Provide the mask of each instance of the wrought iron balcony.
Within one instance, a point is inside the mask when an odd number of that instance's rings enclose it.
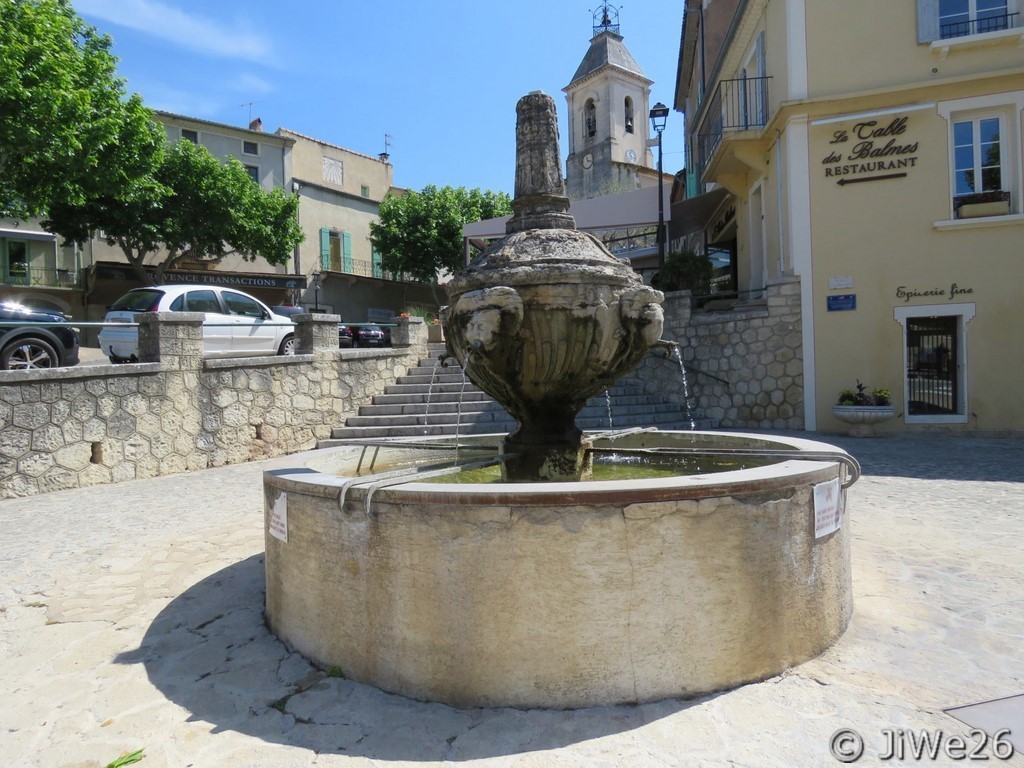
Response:
[[[1010,13],[1001,15],[989,16],[944,23],[940,24],[940,39],[948,39],[1011,29],[1018,27],[1017,13]]]
[[[79,271],[70,269],[61,269],[43,268],[21,263],[16,264],[10,264],[0,274],[0,283],[11,286],[51,287],[72,288],[79,286]]]
[[[711,98],[706,101],[697,134],[697,149],[699,168],[703,171],[721,142],[726,131],[742,131],[762,128],[766,125],[769,113],[768,86],[769,76],[751,78],[747,77],[720,81]]]

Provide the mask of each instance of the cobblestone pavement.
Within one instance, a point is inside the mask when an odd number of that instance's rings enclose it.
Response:
[[[968,734],[968,749],[979,737],[943,709],[1024,693],[1024,579],[1020,578],[1024,535],[1024,440],[920,435],[861,440],[823,436],[859,457],[866,474],[850,491],[855,610],[848,633],[821,657],[761,683],[698,699],[561,712],[501,709],[463,710],[405,699],[317,671],[271,636],[262,622],[262,462],[0,502],[0,671],[9,693],[0,700],[0,765],[103,768],[120,754],[144,748],[143,767],[465,765],[495,767],[838,766],[829,749],[830,737],[841,727],[858,731],[866,745],[860,765],[900,764],[883,758],[886,729]],[[1023,705],[1010,726],[1019,749],[1024,749]],[[959,765],[969,761],[954,751],[926,764]],[[1019,753],[1004,764],[1024,766]]]

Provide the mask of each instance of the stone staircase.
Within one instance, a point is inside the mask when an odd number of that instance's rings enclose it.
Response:
[[[370,403],[361,407],[357,416],[350,417],[344,426],[333,430],[331,440],[321,441],[320,447],[329,447],[339,440],[466,434],[507,433],[515,428],[515,422],[502,407],[463,376],[462,371],[454,359],[449,360],[447,367],[439,367],[437,358],[444,350],[443,344],[432,344],[428,346],[429,356]],[[590,399],[577,417],[577,425],[585,431],[657,426],[661,429],[693,429],[682,406],[645,393],[640,379],[628,375],[611,388],[609,397],[602,395]],[[717,425],[695,417],[695,428],[708,429]]]

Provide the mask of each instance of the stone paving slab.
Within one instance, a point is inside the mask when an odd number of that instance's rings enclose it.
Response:
[[[685,766],[828,766],[842,764],[828,752],[831,736],[841,728],[854,729],[866,743],[859,765],[926,763],[954,766],[973,761],[940,753],[937,760],[883,760],[887,729],[968,734],[971,728],[942,710],[1024,693],[1024,586],[1020,546],[1024,536],[1024,440],[923,434],[861,440],[823,437],[859,457],[866,474],[850,491],[855,610],[848,633],[821,657],[766,681],[702,698],[562,712],[497,709],[461,710],[392,696],[315,669],[276,640],[263,625],[262,462],[0,502],[0,673],[8,691],[0,701],[0,766],[102,767],[122,753],[145,748],[144,767],[447,766],[598,768]],[[987,763],[1024,766],[1022,756]],[[1006,724],[1024,735],[1024,722]]]

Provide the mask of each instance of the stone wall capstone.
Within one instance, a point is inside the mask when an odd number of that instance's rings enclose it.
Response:
[[[86,366],[37,371],[0,371],[0,499],[175,473],[277,456],[312,448],[374,395],[382,392],[426,355],[426,329],[421,318],[401,319],[394,348],[339,350],[336,316],[298,316],[299,348],[311,350],[305,355],[206,360],[202,354],[202,313],[147,313],[138,315],[141,360],[139,364]]]

